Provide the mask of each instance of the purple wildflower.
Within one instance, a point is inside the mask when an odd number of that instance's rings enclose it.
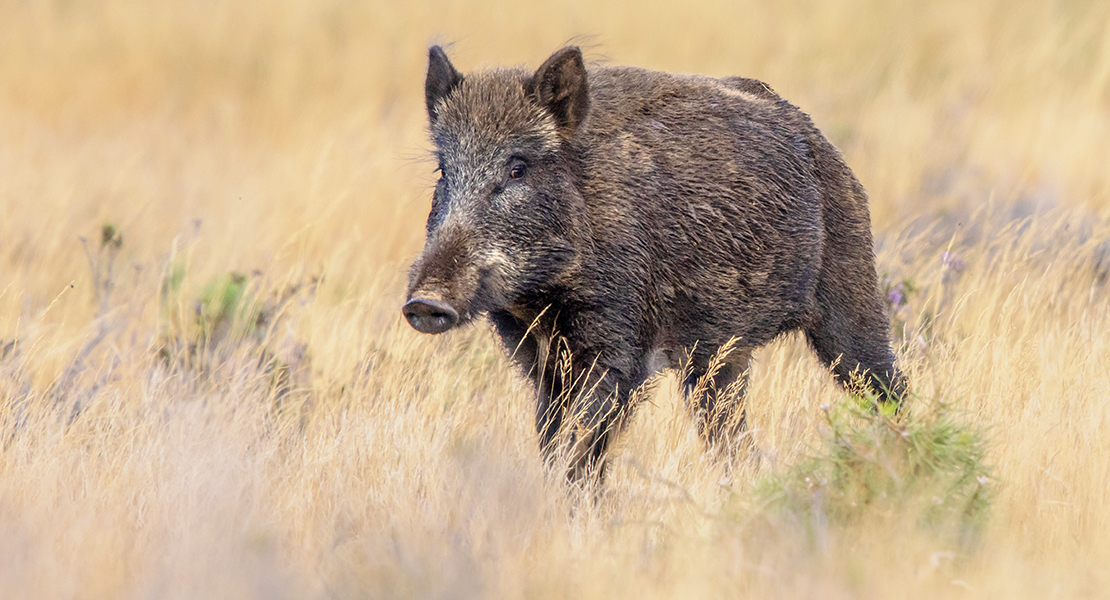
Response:
[[[956,272],[962,272],[965,266],[964,261],[957,255],[951,252],[945,251],[942,256],[942,265]]]

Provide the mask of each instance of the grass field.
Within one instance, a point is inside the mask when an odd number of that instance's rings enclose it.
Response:
[[[1110,597],[1110,423],[1110,5],[1105,2],[708,1],[527,4],[311,0],[165,2],[0,0],[0,598],[734,598]],[[888,289],[898,355],[915,391],[906,422],[859,411],[797,338],[784,339],[756,353],[747,404],[755,447],[730,473],[703,451],[671,376],[646,397],[617,445],[607,491],[596,504],[544,470],[536,447],[530,392],[483,325],[437,337],[419,336],[399,316],[405,267],[420,249],[433,181],[422,96],[426,47],[443,42],[461,70],[507,63],[534,66],[571,39],[594,61],[762,80],[813,116],[869,189],[879,265]]]

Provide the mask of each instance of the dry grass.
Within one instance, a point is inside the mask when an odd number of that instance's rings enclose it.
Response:
[[[201,597],[1100,597],[1110,588],[1110,303],[1106,284],[1110,268],[1110,6],[1103,2],[704,2],[620,2],[605,8],[556,1],[542,8],[500,3],[204,2],[0,1],[0,581],[2,598]],[[607,497],[595,507],[543,474],[532,429],[530,395],[483,326],[430,339],[404,326],[398,313],[403,267],[419,248],[430,193],[421,94],[426,45],[455,40],[458,66],[537,62],[579,33],[595,59],[671,70],[758,77],[807,110],[842,150],[871,193],[880,266],[905,298],[894,313],[901,360],[925,406],[945,400],[964,424],[985,431],[993,503],[971,542],[919,524],[917,509],[862,508],[848,520],[811,521],[761,505],[757,482],[788,474],[830,436],[821,405],[846,401],[798,340],[785,339],[757,354],[748,405],[758,453],[738,466],[731,483],[703,453],[670,379],[641,408],[619,444]],[[100,244],[106,222],[123,234],[121,246]],[[251,313],[220,313],[227,292],[231,307]]]

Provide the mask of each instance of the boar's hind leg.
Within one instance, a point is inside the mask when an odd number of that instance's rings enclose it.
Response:
[[[833,277],[823,280],[817,287],[818,315],[805,329],[810,345],[822,362],[831,369],[840,384],[848,386],[858,377],[882,400],[900,403],[905,387],[905,381],[894,365],[894,356],[889,343],[888,324],[874,284],[863,284],[858,279]],[[828,285],[830,280],[839,285]]]
[[[866,194],[836,149],[814,129],[811,148],[821,186],[825,235],[812,318],[805,328],[811,346],[818,356],[832,371],[841,384],[848,385],[859,375],[880,398],[900,403],[905,387],[904,379],[894,366],[894,356],[889,343],[889,321],[884,309],[878,286]]]
[[[750,446],[751,440],[745,434],[746,424],[743,400],[748,380],[748,368],[751,350],[733,350],[719,365],[719,370],[711,377],[706,377],[710,370],[712,353],[696,353],[691,359],[689,370],[684,382],[684,389],[700,435],[710,449],[724,450],[728,455],[736,450],[739,443]]]

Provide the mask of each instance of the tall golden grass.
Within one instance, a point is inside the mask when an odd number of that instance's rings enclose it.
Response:
[[[274,2],[0,1],[0,598],[239,597],[1105,597],[1110,586],[1110,153],[1110,6],[1104,2],[704,2],[542,3],[275,1]],[[944,403],[986,439],[992,502],[976,539],[964,543],[915,524],[915,515],[875,508],[841,523],[764,519],[755,482],[787,472],[829,436],[822,405],[839,406],[845,397],[797,339],[784,339],[757,354],[747,403],[756,449],[730,476],[703,452],[672,378],[643,403],[617,446],[606,496],[594,505],[543,469],[532,430],[530,393],[483,325],[431,339],[414,333],[398,316],[405,264],[420,248],[431,185],[421,93],[427,45],[446,42],[458,67],[537,63],[570,39],[582,44],[593,61],[762,79],[813,116],[870,190],[880,270],[902,299],[891,307],[900,360],[921,399]]]

